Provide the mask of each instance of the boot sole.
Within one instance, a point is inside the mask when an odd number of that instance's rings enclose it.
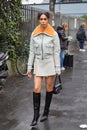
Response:
[[[38,121],[40,116],[40,113],[38,117],[38,118],[34,126],[33,124],[32,126],[32,123],[29,125],[33,127],[36,126],[37,126]]]
[[[47,117],[42,118],[44,119],[40,119],[40,122],[43,122],[47,120],[49,118]]]

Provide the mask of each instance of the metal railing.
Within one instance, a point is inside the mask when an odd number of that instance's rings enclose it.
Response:
[[[37,27],[38,23],[37,16],[38,12],[45,11],[43,10],[32,7],[29,6],[31,5],[24,5],[21,7],[22,11],[22,19],[20,27],[21,27],[21,37],[22,43],[26,43],[25,42],[28,41],[27,43],[29,43],[30,39],[31,33],[35,27],[36,25]],[[50,24],[52,25],[54,21],[54,27],[56,31],[57,26],[62,24],[63,22],[67,22],[68,24],[68,26],[67,35],[71,35],[73,38],[73,40],[76,40],[76,35],[77,29],[78,29],[80,25],[83,21],[87,23],[87,20],[83,19],[79,17],[64,15],[60,13],[53,14],[52,12],[48,12],[50,13]]]

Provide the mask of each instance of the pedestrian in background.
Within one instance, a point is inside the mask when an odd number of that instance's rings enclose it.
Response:
[[[83,21],[79,28],[78,33],[77,31],[76,37],[79,42],[79,46],[80,50],[78,51],[83,51],[84,52],[85,51],[84,46],[84,45],[86,38],[85,27],[86,29],[86,23],[84,22]]]
[[[63,65],[65,55],[66,51],[64,51],[68,49],[68,44],[71,38],[72,40],[72,37],[70,36],[67,37],[66,35],[66,31],[68,28],[68,24],[66,23],[62,23],[62,25],[57,27],[57,32],[60,39],[60,48],[61,46],[60,58],[61,70],[65,70],[64,66]]]
[[[53,88],[53,83],[54,77],[56,74],[59,75],[61,74],[60,65],[60,44],[58,36],[56,32],[53,28],[49,23],[49,20],[50,16],[48,12],[41,12],[39,13],[38,14],[38,18],[39,24],[34,30],[32,33],[30,43],[30,52],[28,62],[28,67],[27,74],[29,78],[32,77],[32,67],[34,62],[34,83],[33,98],[34,116],[32,121],[31,126],[33,126],[37,125],[37,122],[40,115],[40,105],[41,95],[41,91],[42,81],[44,77],[45,79],[45,83],[46,93],[45,104],[44,111],[40,120],[42,122],[48,119],[49,110],[52,98]]]

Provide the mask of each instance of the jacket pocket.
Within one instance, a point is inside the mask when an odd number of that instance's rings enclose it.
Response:
[[[35,54],[40,54],[40,49],[39,44],[34,43],[34,50]]]
[[[49,54],[53,54],[54,45],[52,43],[48,43],[47,45],[46,43],[45,53]]]

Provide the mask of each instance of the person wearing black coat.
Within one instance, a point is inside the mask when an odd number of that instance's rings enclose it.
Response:
[[[63,23],[62,25],[57,27],[57,32],[59,36],[60,42],[61,51],[60,54],[60,62],[61,70],[65,70],[64,66],[63,68],[63,63],[65,55],[65,49],[66,51],[68,47],[68,43],[67,40],[68,42],[68,37],[67,37],[65,32],[67,29],[68,28],[68,24],[67,23]]]
[[[78,51],[85,51],[84,46],[84,45],[86,38],[86,32],[85,34],[86,23],[84,21],[80,26],[78,31],[81,32],[80,36],[81,34],[80,38],[77,38],[77,39],[79,42],[79,46],[80,50]]]

